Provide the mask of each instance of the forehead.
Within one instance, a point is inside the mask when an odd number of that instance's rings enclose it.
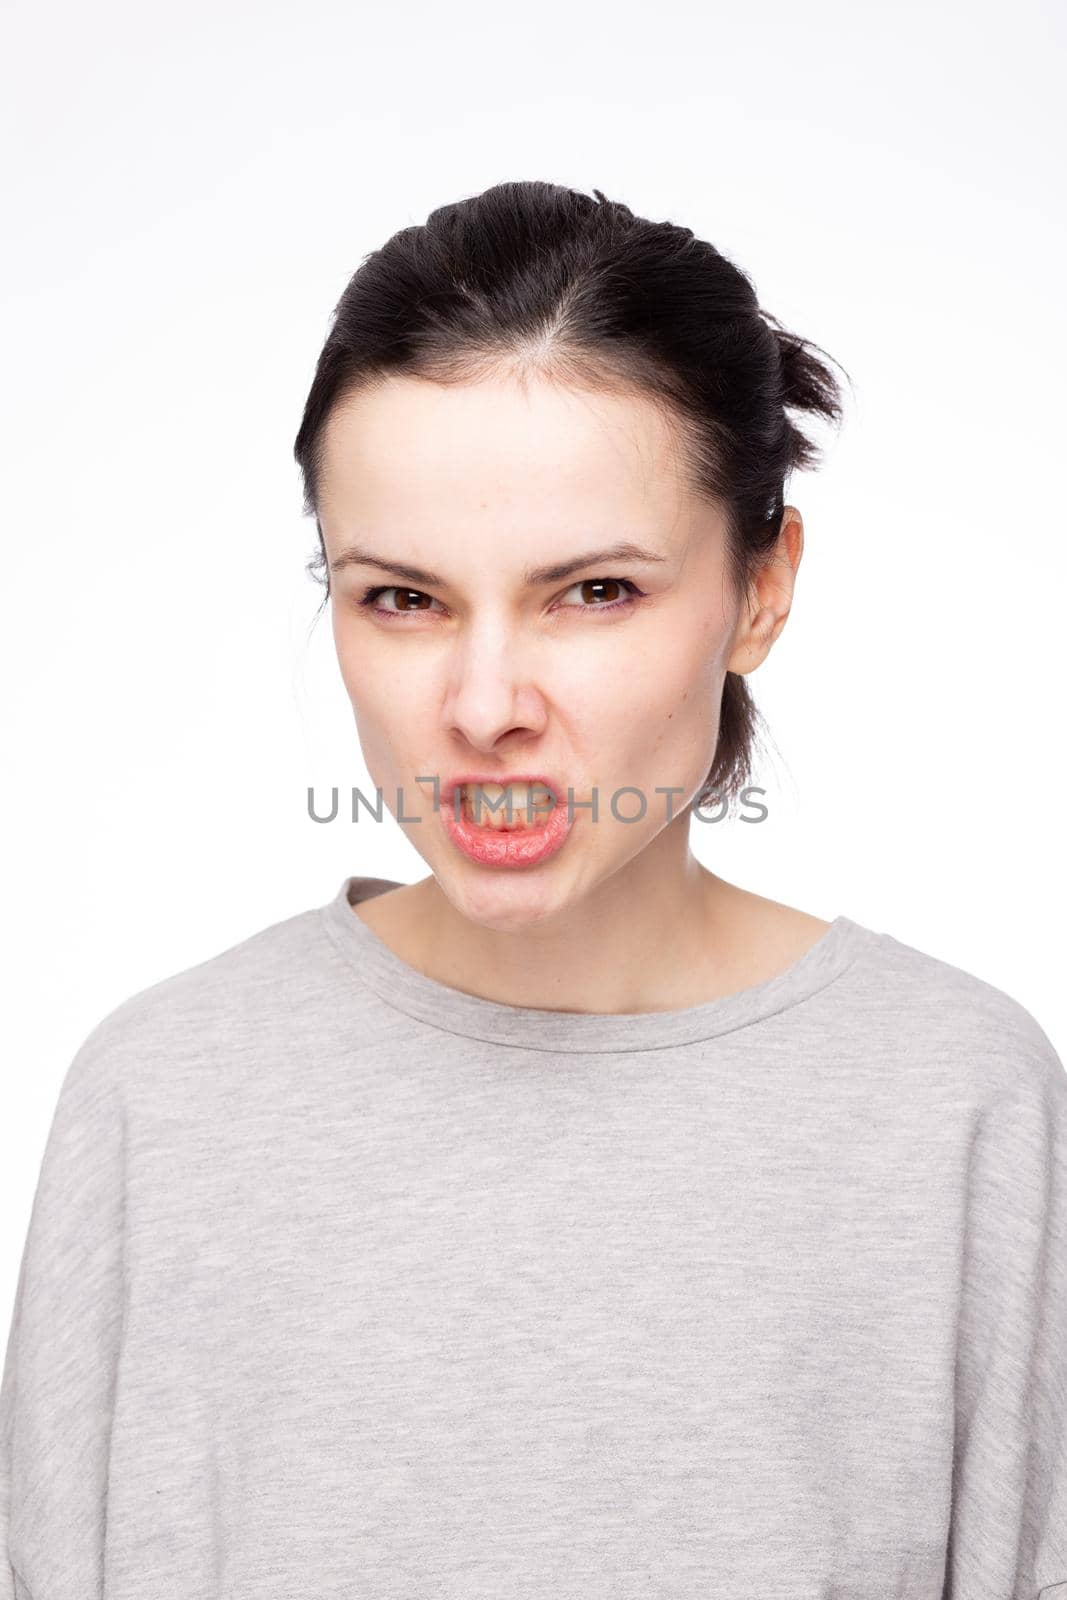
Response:
[[[340,527],[385,522],[422,531],[455,529],[457,518],[504,519],[511,527],[574,530],[575,518],[604,530],[625,515],[628,525],[670,526],[687,494],[681,475],[679,436],[659,405],[643,396],[577,389],[531,375],[524,384],[508,376],[445,386],[419,379],[391,376],[378,386],[353,395],[335,407],[325,430],[318,505],[323,521]]]

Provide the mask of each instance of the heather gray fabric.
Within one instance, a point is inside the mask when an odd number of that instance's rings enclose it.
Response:
[[[673,1013],[597,1016],[507,1007],[435,983],[401,961],[353,913],[346,897],[390,888],[384,879],[350,878],[335,896],[127,999],[92,1030],[67,1069],[43,1158],[13,1308],[2,1390],[3,1600],[653,1600],[927,1600],[1067,1600],[1067,1073],[1036,1020],[995,986],[842,916],[789,971],[746,992]]]

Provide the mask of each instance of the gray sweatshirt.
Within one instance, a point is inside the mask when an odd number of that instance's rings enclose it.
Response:
[[[819,1600],[1067,1600],[1067,1074],[1043,1030],[1019,1003],[980,979],[841,915],[788,971],[732,996],[671,1012],[602,1015],[508,1007],[440,984],[407,965],[354,915],[349,900],[393,887],[389,879],[354,877],[334,896],[132,996],[94,1026],[66,1071],[41,1164],[13,1307],[0,1402],[0,1598],[13,1600]]]

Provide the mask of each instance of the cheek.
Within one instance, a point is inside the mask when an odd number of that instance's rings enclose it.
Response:
[[[632,773],[641,774],[640,782],[653,794],[658,784],[699,787],[714,760],[724,675],[719,641],[697,626],[662,635],[655,649],[642,654],[640,665],[617,677],[613,706],[605,714],[605,726],[612,727],[619,761]]]
[[[390,763],[403,763],[406,751],[424,751],[427,745],[428,729],[432,724],[432,703],[429,696],[418,692],[418,686],[407,676],[367,672],[365,661],[361,661],[350,676],[346,675],[346,683],[361,743],[368,759],[372,751]]]
[[[681,618],[676,626],[662,628],[637,651],[629,652],[611,676],[610,682],[599,686],[600,705],[609,707],[611,716],[638,735],[657,734],[668,736],[707,722],[719,703],[724,675],[718,639],[691,619]]]
[[[657,790],[673,789],[673,811],[679,809],[679,789],[687,802],[702,785],[713,762],[718,730],[718,697],[714,677],[703,662],[681,661],[673,656],[656,664],[619,673],[613,682],[601,684],[595,691],[586,684],[578,713],[570,718],[570,734],[582,754],[590,779],[599,785],[603,799],[620,788],[635,787],[645,795],[649,821],[661,817],[666,800]],[[621,802],[624,812],[633,800]]]
[[[340,673],[348,696],[355,706],[357,695],[357,684],[360,678],[360,653],[357,649],[357,635],[353,620],[346,612],[347,600],[335,597],[331,607],[331,629]]]
[[[357,625],[347,626],[343,620],[334,624],[334,636],[340,674],[352,709],[361,751],[373,780],[390,793],[392,786],[402,781],[407,744],[421,755],[427,745],[423,730],[431,699],[421,690],[416,676],[394,650],[376,648],[367,628]]]
[[[422,734],[419,707],[406,705],[376,682],[369,682],[361,673],[358,691],[350,692],[359,747],[372,783],[381,790],[388,810],[395,816],[398,790],[403,793],[403,810],[409,814],[418,807],[417,786],[411,782],[414,774],[423,772],[427,740]]]
[[[391,715],[394,721],[404,718],[418,701],[418,686],[412,683],[412,675],[401,654],[387,647],[394,642],[376,637],[374,630],[360,619],[346,615],[343,608],[334,614],[333,633],[340,674],[357,719],[369,727]]]

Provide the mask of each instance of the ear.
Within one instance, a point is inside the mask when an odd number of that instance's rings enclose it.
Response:
[[[788,504],[784,509],[777,540],[761,561],[751,580],[735,629],[727,670],[746,675],[760,665],[784,627],[791,608],[796,573],[803,553],[803,523],[800,511]]]

